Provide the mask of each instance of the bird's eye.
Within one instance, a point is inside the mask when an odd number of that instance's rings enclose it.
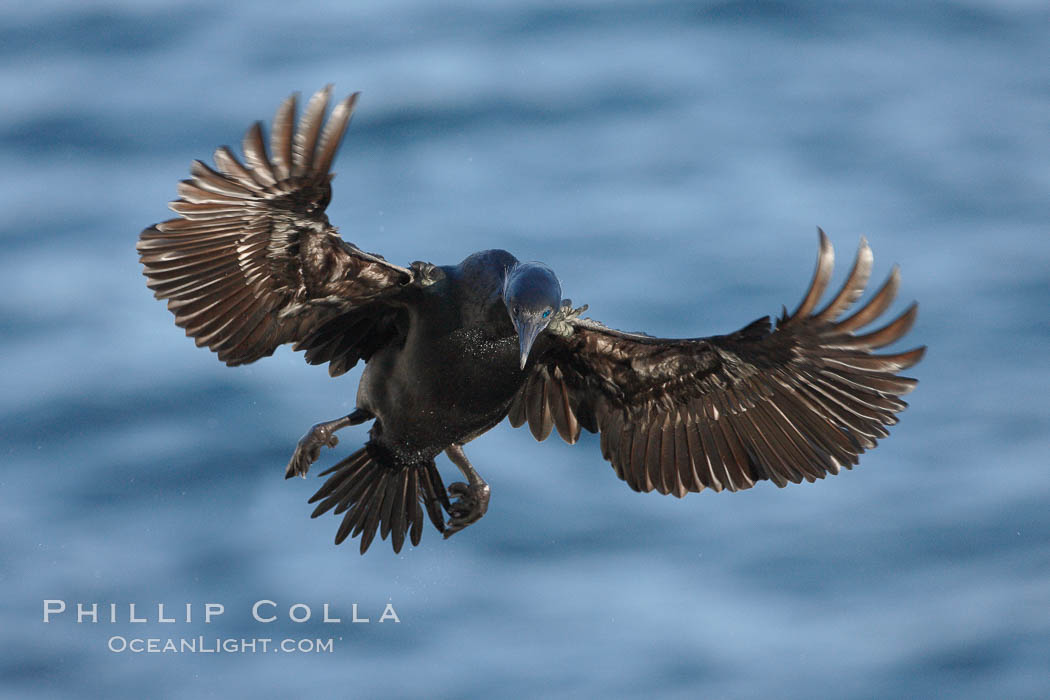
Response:
[[[548,309],[543,312],[542,317],[542,318],[547,319],[550,315],[551,311],[552,310]]]

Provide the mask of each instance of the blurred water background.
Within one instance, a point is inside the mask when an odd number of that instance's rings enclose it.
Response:
[[[176,3],[147,1],[9,3],[0,14],[0,242],[2,354],[0,512],[0,692],[7,697],[508,697],[1048,697],[1050,686],[1050,484],[1048,478],[1050,294],[1050,8],[1041,0],[939,2],[528,0],[469,2]],[[894,434],[852,471],[817,484],[675,498],[633,494],[601,459],[593,435],[574,448],[500,426],[468,450],[494,490],[488,517],[446,543],[430,529],[419,547],[394,556],[385,542],[360,558],[355,545],[333,546],[334,518],[309,519],[306,500],[319,483],[283,480],[284,463],[305,428],[350,410],[360,369],[335,381],[287,349],[250,367],[229,369],[187,339],[145,287],[133,247],[140,229],[163,218],[190,161],[232,143],[294,90],[311,93],[327,82],[364,93],[339,159],[330,217],[347,238],[394,261],[456,262],[477,249],[499,246],[557,269],[567,294],[609,325],[664,335],[720,334],[797,302],[811,274],[820,224],[837,247],[841,281],[862,233],[876,252],[875,283],[899,261],[904,279],[896,311],[917,298],[922,310],[909,344],[929,344],[928,358],[911,372],[922,381]],[[335,638],[332,653],[137,654],[106,649],[113,637]],[[43,624],[44,599],[120,605],[120,623],[76,624],[72,612]],[[193,623],[157,623],[155,604],[196,605]],[[254,623],[250,608],[260,598],[277,602],[278,622]],[[356,448],[366,431],[355,427],[321,466]],[[224,603],[227,613],[207,626],[200,620],[205,602]],[[310,604],[311,622],[289,622],[289,605]],[[151,622],[128,624],[127,603],[136,603]],[[344,624],[320,623],[323,602]],[[353,602],[371,624],[348,624]],[[376,621],[387,602],[401,623]]]

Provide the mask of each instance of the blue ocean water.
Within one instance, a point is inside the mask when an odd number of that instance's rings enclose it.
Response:
[[[596,696],[605,697],[1047,697],[1050,693],[1050,366],[1046,358],[1050,301],[1050,9],[1041,1],[703,2],[497,0],[490,2],[123,2],[42,2],[1,11],[0,197],[2,372],[0,376],[0,641],[0,693],[10,697]],[[908,341],[931,348],[912,374],[922,380],[893,435],[852,471],[816,484],[674,498],[632,493],[601,459],[593,435],[573,447],[501,425],[467,450],[494,490],[488,517],[447,542],[428,530],[420,547],[395,555],[381,542],[364,557],[331,543],[336,520],[307,518],[316,481],[283,480],[284,463],[305,428],[350,410],[360,369],[335,381],[287,349],[250,367],[226,368],[187,339],[145,287],[133,246],[140,229],[163,218],[190,161],[238,139],[291,91],[311,92],[328,82],[363,95],[340,157],[330,217],[347,239],[396,261],[456,262],[474,250],[498,246],[556,268],[567,294],[611,326],[686,337],[726,332],[797,301],[810,277],[820,224],[838,248],[840,281],[862,234],[875,249],[877,278],[900,262],[904,280],[896,311],[917,298],[921,319]],[[138,653],[112,650],[113,638],[332,639],[332,649],[311,653]],[[366,439],[357,427],[320,464],[328,465]],[[257,623],[250,610],[261,599],[275,602],[276,622]],[[99,623],[75,622],[76,603],[99,604]],[[44,624],[44,600],[65,600],[68,611]],[[206,603],[222,604],[226,612],[205,624]],[[389,603],[401,622],[377,621]],[[321,622],[325,602],[341,623]],[[158,622],[158,602],[178,620]],[[131,603],[149,622],[128,622]]]

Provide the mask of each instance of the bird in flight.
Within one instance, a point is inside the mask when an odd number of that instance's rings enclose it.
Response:
[[[260,122],[253,125],[243,139],[243,162],[226,146],[214,151],[214,168],[196,160],[170,206],[179,216],[143,230],[137,246],[148,285],[175,316],[175,323],[229,366],[255,362],[286,342],[337,377],[364,360],[354,411],[343,417],[314,425],[298,443],[285,474],[305,476],[323,446],[335,447],[338,429],[372,420],[368,443],[321,474],[328,477],[312,498],[314,518],[330,511],[342,516],[335,542],[358,536],[363,554],[379,532],[399,552],[407,539],[418,546],[426,517],[447,539],[486,514],[491,489],[467,459],[463,446],[507,418],[514,427],[526,425],[541,442],[554,430],[571,445],[586,431],[600,434],[600,453],[632,490],[681,496],[704,489],[738,491],[767,479],[779,486],[819,479],[858,463],[858,456],[886,435],[917,381],[897,374],[921,360],[925,347],[885,355],[871,352],[902,338],[916,321],[916,303],[878,330],[859,332],[882,315],[896,296],[900,278],[896,267],[867,304],[843,317],[864,291],[874,258],[864,239],[843,287],[819,309],[833,269],[833,248],[821,230],[815,275],[798,308],[775,319],[761,318],[728,335],[670,340],[607,328],[564,300],[558,276],[542,262],[522,262],[502,249],[472,254],[457,265],[393,264],[342,239],[324,213],[331,197],[331,167],[357,100],[357,93],[336,104],[327,120],[330,85],[311,97],[296,125],[297,97],[287,98],[275,113],[268,151]],[[434,459],[443,451],[466,479],[445,486]]]

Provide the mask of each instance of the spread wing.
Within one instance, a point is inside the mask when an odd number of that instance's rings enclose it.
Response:
[[[527,421],[534,436],[543,441],[554,427],[567,442],[574,443],[583,429],[601,433],[601,452],[631,489],[682,495],[706,488],[740,490],[766,478],[780,486],[818,479],[857,463],[858,455],[889,434],[885,427],[897,423],[895,414],[907,406],[899,397],[915,388],[916,380],[896,375],[921,360],[925,347],[889,355],[870,352],[898,340],[910,329],[917,315],[916,303],[882,328],[860,335],[854,333],[880,316],[895,298],[900,278],[896,268],[871,300],[848,318],[839,318],[863,293],[872,266],[872,253],[863,239],[854,265],[841,291],[821,310],[813,312],[831,277],[834,250],[820,230],[820,252],[813,282],[796,312],[779,317],[774,331],[767,316],[730,335],[685,340],[663,339],[609,329],[590,319],[566,318],[572,333],[551,336],[551,345],[512,404],[509,417],[515,428]]]
[[[296,128],[296,96],[290,97],[278,108],[273,125],[268,156],[261,124],[253,124],[243,140],[244,164],[225,146],[214,153],[215,170],[198,160],[191,167],[192,178],[179,183],[179,199],[169,205],[180,216],[143,230],[137,246],[147,279],[157,298],[166,299],[178,325],[201,346],[207,346],[229,365],[246,364],[273,353],[278,345],[293,341],[311,363],[331,362],[330,373],[339,375],[395,335],[398,310],[389,302],[414,279],[415,270],[393,265],[342,240],[323,212],[331,198],[331,166],[350,119],[357,93],[337,104],[325,124],[331,85],[312,96]]]

